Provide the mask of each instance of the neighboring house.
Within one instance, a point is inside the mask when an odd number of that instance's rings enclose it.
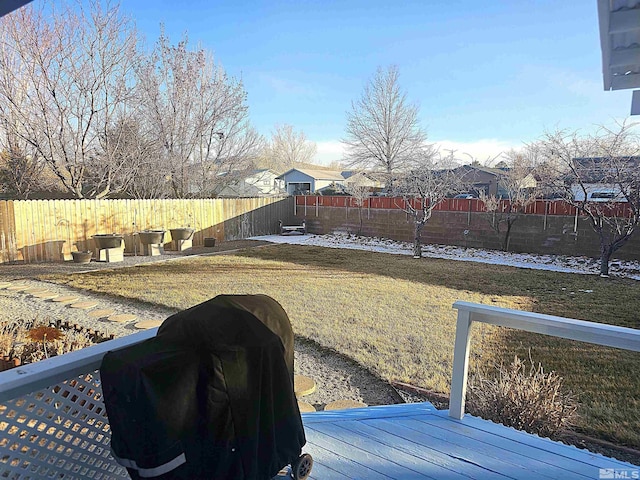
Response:
[[[629,176],[636,174],[638,168],[640,168],[640,156],[629,156],[627,157],[584,157],[574,158],[576,169],[581,178],[589,183],[597,183],[602,181],[607,178],[623,178],[628,171]]]
[[[610,201],[623,202],[627,201],[619,187],[609,184],[597,183],[585,184],[587,200],[597,202],[606,202]],[[572,185],[572,193],[575,201],[583,201],[585,198],[585,192],[580,185]]]
[[[356,185],[367,187],[372,191],[378,191],[384,187],[384,182],[377,178],[375,173],[352,171],[344,171],[340,173],[345,178],[345,185],[355,184]]]
[[[619,185],[629,184],[640,168],[640,156],[630,156],[613,158],[597,157],[574,158],[578,174],[582,181],[584,188],[577,184],[572,184],[572,189],[574,200],[581,201],[585,199],[585,189],[588,200],[597,201],[627,201]],[[568,177],[565,181],[570,183],[574,182],[576,178]]]
[[[283,182],[279,178],[275,171],[268,169],[255,169],[238,176],[238,178],[225,185],[215,192],[217,197],[257,197],[279,195],[285,194]],[[232,173],[227,175],[233,175],[233,171]]]
[[[502,180],[509,170],[508,168],[494,168],[468,165],[464,165],[455,169],[461,176],[462,181],[469,186],[469,191],[476,193],[484,192],[486,195],[500,197],[504,198],[508,196],[507,187],[503,184]],[[537,180],[532,172],[520,181],[520,189],[532,189],[537,187]]]
[[[343,185],[345,180],[340,172],[332,170],[293,168],[276,178],[283,181],[286,193],[290,195],[298,195],[314,193],[330,185]]]
[[[499,178],[501,174],[504,174],[504,170],[470,165],[463,165],[455,169],[457,174],[459,174],[463,182],[469,186],[468,190],[477,193],[483,192],[487,195],[499,195]]]

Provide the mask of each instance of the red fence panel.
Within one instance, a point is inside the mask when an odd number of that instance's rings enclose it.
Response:
[[[556,201],[547,201],[548,206],[547,215],[575,215],[576,211],[576,208],[569,204],[563,201],[559,201],[555,200]]]
[[[316,205],[323,207],[352,208],[357,207],[356,199],[349,196],[321,196],[308,195],[304,196],[296,196],[294,203],[298,206],[316,207]],[[544,215],[560,215],[564,216],[576,214],[576,208],[561,200],[536,200],[525,208],[525,214]],[[436,206],[435,210],[442,211],[465,212],[486,212],[483,202],[479,199],[462,199],[448,198],[443,200]],[[370,197],[363,203],[363,208],[396,210],[405,208],[405,200],[401,197]],[[621,202],[612,207],[604,206],[609,215],[621,217],[631,215],[631,210],[627,202]],[[500,209],[504,210],[509,204],[509,200],[500,200]],[[416,208],[420,208],[420,199],[415,199],[410,202]]]
[[[605,216],[612,217],[616,217],[621,218],[628,217],[633,213],[627,203],[620,203],[612,204],[606,203],[602,205],[601,209]]]

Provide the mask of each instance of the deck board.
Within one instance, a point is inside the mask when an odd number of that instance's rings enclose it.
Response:
[[[472,416],[467,415],[460,423],[464,426],[477,431],[479,435],[488,440],[496,438],[503,438],[510,439],[527,446],[532,446],[536,448],[536,458],[545,453],[550,453],[557,457],[561,457],[571,464],[586,464],[592,466],[598,466],[604,458],[612,466],[608,468],[628,468],[630,464],[573,446],[534,435]],[[447,416],[447,411],[441,411],[431,417],[424,417],[427,421],[440,422],[446,425],[452,422],[459,423]]]
[[[339,476],[333,474],[327,477],[323,476],[319,478],[325,479],[344,478],[345,476],[350,479],[357,478],[377,480],[386,480],[393,478],[380,473],[374,468],[370,468],[366,462],[375,460],[374,456],[368,456],[364,455],[359,451],[353,451],[347,446],[340,445],[327,439],[321,434],[317,435],[314,431],[314,438],[312,446],[309,442],[303,451],[312,454],[314,461],[313,473],[316,474],[316,465],[320,464],[330,468],[333,472],[337,472]]]
[[[441,430],[434,431],[433,435],[454,430],[464,437],[464,445],[471,448],[475,446],[488,454],[498,452],[503,458],[507,455],[514,455],[519,457],[521,464],[531,468],[542,467],[541,463],[546,465],[545,472],[551,470],[557,477],[559,468],[589,478],[593,478],[593,471],[600,464],[599,460],[603,456],[557,442],[552,441],[483,420],[470,417],[465,417],[462,424],[454,424],[447,418],[431,418],[421,420],[428,427],[435,426]],[[614,459],[607,459],[608,464],[618,463],[621,468],[625,465]],[[488,429],[482,423],[487,423],[492,427]]]
[[[347,475],[342,474],[316,461],[315,461],[309,480],[323,480],[327,479],[338,480],[350,480],[354,477],[350,477]]]
[[[344,430],[342,435],[346,434],[354,447],[365,449],[370,453],[379,455],[386,463],[383,471],[388,472],[391,468],[394,473],[393,478],[445,478],[462,480],[470,478],[504,480],[504,476],[492,474],[453,457],[432,450],[430,458],[423,458],[423,452],[425,448],[415,436],[405,437],[389,434],[377,428],[377,423],[386,420],[366,420],[342,422],[335,428]],[[401,469],[405,467],[412,471],[405,472]],[[321,424],[326,430],[327,424]],[[341,430],[334,430],[337,435]]]
[[[463,426],[429,422],[421,419],[422,431],[428,431],[430,436],[446,445],[450,452],[458,452],[462,455],[469,455],[472,462],[478,455],[482,458],[491,458],[511,465],[516,469],[523,469],[527,472],[535,472],[542,478],[557,478],[559,466],[573,472],[589,476],[592,472],[593,467],[582,462],[569,459],[561,455],[555,454],[539,449],[534,449],[529,445],[496,435],[492,435]],[[406,424],[405,420],[399,420],[398,427]],[[413,424],[410,428],[421,428]]]
[[[455,459],[459,465],[458,471],[464,471],[464,476],[470,478],[511,478],[525,480],[531,479],[531,471],[517,462],[508,462],[503,458],[497,457],[475,449],[473,445],[471,450],[458,439],[454,437],[446,439],[433,435],[431,431],[425,434],[424,424],[414,419],[397,419],[392,422],[388,420],[377,421],[374,426],[381,431],[391,432],[400,440],[396,441],[396,448],[414,448],[416,456],[429,449],[431,454],[445,458],[449,457]],[[505,477],[504,472],[509,470],[509,476]],[[541,474],[540,479],[548,478]]]
[[[571,446],[533,435],[467,415],[461,420],[451,419],[446,411],[438,411],[429,403],[385,406],[328,412],[303,413],[307,444],[303,449],[314,457],[314,467],[311,478],[326,480],[345,480],[384,479],[403,480],[426,479],[493,479],[497,480],[538,478],[543,479],[571,479],[582,480],[599,478],[600,469],[622,469],[640,472],[639,467]]]

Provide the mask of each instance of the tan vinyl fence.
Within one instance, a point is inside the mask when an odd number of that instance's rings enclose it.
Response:
[[[262,197],[257,198],[168,200],[38,200],[0,201],[0,263],[21,261],[28,262],[60,261],[70,259],[72,250],[94,250],[93,235],[117,233],[123,235],[125,240],[125,252],[132,253],[140,248],[135,233],[149,229],[166,229],[165,243],[172,241],[168,230],[172,228],[189,227],[196,229],[193,241],[194,246],[204,244],[204,238],[215,238],[219,241],[238,239],[278,232],[278,221],[290,222],[293,217],[293,197]]]

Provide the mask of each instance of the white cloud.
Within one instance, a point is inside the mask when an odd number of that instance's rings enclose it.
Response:
[[[511,142],[494,139],[481,139],[473,142],[460,142],[449,140],[434,141],[434,145],[439,149],[441,153],[447,154],[449,150],[453,150],[456,157],[464,163],[471,163],[471,161],[476,160],[483,164],[492,161],[495,163],[500,160],[494,160],[502,154],[512,149],[518,150],[522,147],[522,143]]]
[[[317,151],[313,161],[317,164],[322,165],[329,165],[331,162],[336,161],[341,162],[344,156],[344,151],[343,144],[339,141],[321,141],[316,143]]]
[[[454,150],[457,158],[464,163],[470,163],[474,159],[483,164],[498,157],[503,153],[512,149],[519,150],[524,145],[521,143],[511,142],[494,139],[481,139],[473,142],[460,142],[449,140],[431,141],[443,154],[447,154],[449,150]],[[345,153],[343,144],[340,141],[332,140],[316,142],[317,152],[313,160],[313,162],[319,165],[328,165],[335,161],[342,162]],[[493,160],[494,164],[500,160]]]

